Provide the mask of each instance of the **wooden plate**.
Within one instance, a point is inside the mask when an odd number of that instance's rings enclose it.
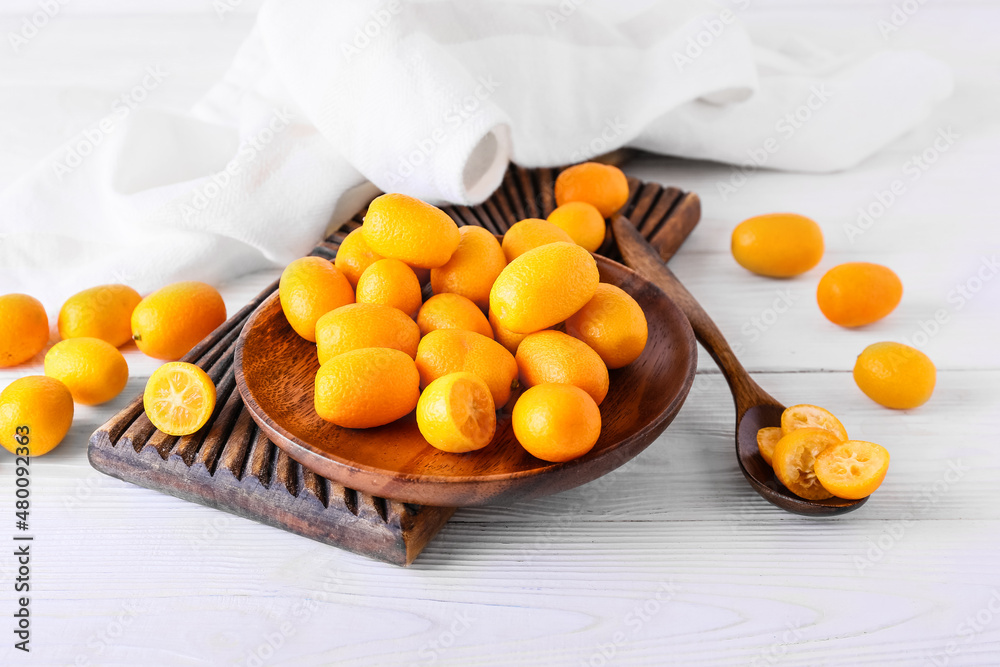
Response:
[[[652,443],[678,413],[693,381],[697,356],[693,331],[681,311],[661,290],[621,264],[596,255],[602,282],[615,284],[633,296],[646,313],[649,326],[649,342],[640,358],[625,368],[611,371],[610,391],[601,406],[602,434],[594,448],[584,457],[562,464],[547,463],[531,456],[514,440],[509,413],[516,395],[498,415],[497,433],[492,443],[480,451],[455,455],[434,449],[421,437],[413,413],[389,425],[361,430],[341,428],[319,418],[313,407],[314,378],[319,366],[315,345],[296,335],[284,316],[276,293],[267,299],[246,322],[236,346],[235,374],[237,386],[252,417],[273,442],[306,467],[349,488],[406,502],[443,506],[463,506],[504,503],[556,493],[589,482],[627,462]]]

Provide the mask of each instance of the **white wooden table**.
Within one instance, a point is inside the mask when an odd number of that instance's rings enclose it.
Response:
[[[826,665],[857,664],[998,665],[1000,656],[1000,358],[997,354],[1000,233],[996,218],[1000,100],[999,8],[988,2],[927,3],[889,39],[893,46],[924,48],[954,65],[957,92],[925,125],[850,172],[828,176],[757,172],[726,198],[717,187],[733,173],[725,166],[646,158],[630,164],[629,174],[697,191],[704,201],[704,219],[671,265],[717,321],[761,384],[782,401],[827,405],[841,416],[852,436],[885,444],[894,458],[884,485],[862,510],[838,519],[812,520],[786,514],[761,500],[742,479],[734,455],[732,402],[715,365],[703,354],[693,391],[674,425],[641,456],[604,480],[543,500],[510,507],[460,510],[411,568],[398,569],[104,476],[88,467],[88,435],[139,391],[156,364],[132,350],[130,385],[120,398],[100,408],[81,408],[64,445],[33,467],[32,653],[12,650],[14,558],[6,547],[0,557],[0,665],[593,665],[677,664]],[[69,3],[17,56],[0,47],[0,186],[101,116],[148,64],[161,63],[172,73],[147,104],[185,109],[219,76],[252,23],[256,2],[228,0],[237,10],[219,17],[208,0],[148,2],[141,11],[124,2]],[[823,224],[828,250],[819,269],[781,283],[750,275],[737,266],[728,252],[730,228],[749,215],[778,210],[800,211]],[[833,327],[818,313],[813,290],[823,270],[848,260],[873,260],[895,268],[906,288],[903,303],[889,318],[861,331]],[[925,350],[939,367],[937,391],[929,404],[908,413],[882,409],[859,392],[849,374],[855,357],[867,344],[882,340],[908,340]],[[845,33],[858,48],[883,43],[876,22],[891,16],[891,2],[785,3],[759,2],[740,14],[748,23],[816,35]],[[845,228],[898,177],[908,189],[862,234],[850,240]],[[231,313],[278,274],[269,270],[221,286]],[[0,10],[3,36],[39,7],[35,0],[8,0]],[[12,458],[0,460],[0,511],[13,514]],[[904,170],[908,159],[926,152],[936,160],[915,181]],[[931,155],[938,130],[950,127],[959,137],[946,151]],[[42,368],[36,364],[0,372],[0,385]]]

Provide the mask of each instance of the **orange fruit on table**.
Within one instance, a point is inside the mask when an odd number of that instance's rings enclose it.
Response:
[[[758,430],[757,437],[758,448],[762,457],[768,465],[772,465],[773,453],[778,442],[783,436],[783,432],[781,428],[777,427],[765,427]]]
[[[326,314],[317,321],[316,328],[317,353],[321,365],[333,357],[355,349],[384,347],[400,350],[412,358],[416,356],[417,348],[420,338],[420,330],[412,318],[396,308],[382,304],[356,303],[343,306]]]
[[[818,406],[807,404],[801,404],[787,407],[781,415],[781,429],[785,435],[797,429],[804,428],[820,428],[830,431],[840,440],[848,440],[848,435],[845,428],[838,418],[827,410]]]
[[[496,319],[494,314],[491,309],[488,314],[488,320],[493,330],[495,340],[500,343],[511,353],[515,354],[519,345],[528,334],[514,333],[502,327]]]
[[[439,208],[403,194],[389,193],[378,197],[369,204],[362,228],[365,240],[370,249],[382,257],[400,260],[413,267],[436,268],[446,264],[458,247],[460,240],[459,230],[454,221]]]
[[[18,447],[27,447],[29,456],[44,455],[61,443],[71,426],[74,413],[73,399],[68,388],[56,379],[44,376],[28,376],[15,380],[0,393],[0,444],[10,452],[19,455]]]
[[[358,280],[363,272],[373,263],[383,257],[372,251],[365,240],[363,230],[359,227],[348,234],[338,249],[334,262],[337,269],[341,271],[348,280],[352,288],[356,288]]]
[[[926,354],[910,346],[893,342],[881,342],[870,345],[859,355],[853,370],[853,376],[857,385],[869,398],[886,407],[897,409],[912,409],[924,404],[931,398],[936,382],[936,367]]]
[[[420,378],[413,360],[405,353],[391,348],[365,348],[351,351],[335,356],[322,365],[316,376],[314,400],[315,409],[321,418],[344,428],[370,428],[390,423],[406,415],[416,407],[420,394]]]
[[[433,380],[456,372],[465,371],[473,373],[485,381],[493,397],[494,405],[499,409],[506,404],[517,381],[518,369],[513,355],[497,342],[481,334],[461,329],[438,329],[425,335],[418,346],[416,365],[420,375],[421,387],[427,387]]]
[[[869,496],[880,486],[884,479],[889,465],[890,457],[887,450],[879,445],[870,442],[850,440],[835,445],[826,449],[817,456],[814,466],[816,477],[827,491],[840,498],[855,500]]]
[[[827,448],[842,442],[835,434],[825,429],[817,428],[800,428],[784,435],[776,444],[772,457],[772,464],[775,474],[781,483],[792,492],[802,498],[809,500],[820,500],[832,497],[831,493],[825,489],[816,476],[814,466],[816,458]]]
[[[867,262],[850,262],[833,267],[820,280],[817,290],[817,302],[822,313],[833,323],[846,327],[857,327],[867,325],[885,317],[897,307],[902,298],[903,286],[897,275],[889,267]]]
[[[420,284],[413,270],[398,259],[383,259],[375,262],[366,269],[359,280],[356,295],[357,302],[381,304],[397,308],[410,317],[415,317],[422,304],[422,294]]]
[[[49,325],[47,315],[43,306],[38,300],[28,295],[15,293],[0,296],[0,367],[12,366],[28,361],[44,348],[49,338]]]
[[[629,194],[628,180],[622,171],[616,167],[594,162],[587,162],[564,169],[558,176],[555,185],[556,203],[560,206],[569,202],[582,201],[593,205],[604,218],[609,218],[627,202]]]
[[[72,296],[63,304],[58,317],[58,328],[61,339],[83,337],[98,338],[116,347],[123,345],[131,339],[131,315],[136,306],[141,302],[142,298],[134,289],[126,285],[112,284],[93,287],[82,291]]]
[[[551,243],[560,242],[574,243],[573,238],[561,228],[546,220],[535,218],[529,218],[520,221],[511,226],[503,236],[502,250],[508,263],[517,258],[529,250]]]
[[[507,261],[500,243],[492,233],[481,227],[467,225],[459,228],[460,240],[458,247],[447,263],[430,271],[430,283],[435,294],[454,293],[468,298],[484,311],[488,308],[490,290],[497,277],[506,265]]]
[[[625,291],[614,285],[599,283],[593,297],[578,311],[566,319],[566,332],[591,347],[611,369],[623,367],[638,358],[644,350],[648,335],[647,321],[639,304]]]
[[[62,382],[70,391],[75,402],[86,405],[96,405],[113,399],[125,388],[130,373],[124,357],[118,349],[109,343],[97,338],[80,337],[62,341],[53,346],[46,354],[44,362],[45,374]]]
[[[303,257],[288,264],[282,274],[279,283],[279,297],[283,312],[289,323],[299,336],[311,342],[316,342],[316,324],[320,317],[337,308],[355,302],[354,292],[347,278],[328,260],[318,257]]]
[[[198,366],[185,362],[169,362],[159,367],[148,379],[143,395],[144,409],[152,424],[161,431],[171,436],[183,436],[195,433],[207,423],[216,405],[216,387],[206,372]]]
[[[431,382],[421,394],[416,409],[416,417],[419,430],[426,440],[437,449],[453,453],[462,453],[483,448],[492,441],[496,428],[496,413],[491,392],[485,382],[473,373],[458,372],[443,376]]]
[[[602,403],[607,394],[609,386],[609,376],[607,368],[597,353],[583,342],[562,332],[548,330],[529,334],[521,343],[515,356],[522,385],[529,387],[547,383],[570,384],[579,387],[588,393],[598,406]]]
[[[430,297],[421,307],[417,316],[417,322],[421,335],[425,335],[431,331],[439,329],[462,329],[476,332],[494,339],[494,334],[486,316],[474,303],[465,297],[451,293],[442,293]]]
[[[586,202],[578,201],[564,203],[558,207],[548,216],[547,220],[565,231],[575,242],[591,252],[596,252],[603,242],[606,234],[606,226],[604,218],[595,206]]]
[[[183,281],[168,285],[145,297],[133,310],[131,318],[132,337],[141,351],[149,356],[164,360],[176,360],[183,356],[226,320],[226,309],[222,297],[214,287],[198,281]]]
[[[572,243],[559,242],[541,246],[525,253],[509,264],[496,280],[490,294],[490,308],[501,326],[514,333],[530,333],[550,327],[563,321],[581,309],[595,294],[599,281],[599,274],[594,256],[581,247]]]
[[[589,394],[575,386],[563,384],[542,384],[530,388],[519,397],[512,411],[512,425],[516,439],[534,457],[551,462],[565,462],[582,456],[590,451],[598,440],[601,430],[601,415],[598,407]]]
[[[752,217],[742,222],[734,228],[731,241],[732,254],[738,263],[749,271],[769,277],[791,277],[806,272],[818,264],[824,254],[824,242],[821,228],[816,222],[804,216],[791,213],[775,213]]]

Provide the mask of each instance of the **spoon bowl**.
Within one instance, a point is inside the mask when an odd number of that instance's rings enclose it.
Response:
[[[773,504],[792,513],[809,516],[834,515],[853,511],[866,502],[867,498],[856,500],[847,500],[834,497],[826,500],[806,500],[792,493],[777,480],[772,469],[759,453],[756,436],[759,428],[780,426],[780,418],[785,406],[775,403],[759,403],[748,408],[737,421],[736,432],[736,442],[737,458],[743,475],[754,489],[763,497]]]

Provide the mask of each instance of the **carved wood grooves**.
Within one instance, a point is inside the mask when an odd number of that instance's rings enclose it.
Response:
[[[233,365],[235,343],[248,316],[278,287],[275,281],[193,349],[183,359],[205,369],[217,385],[217,406],[207,425],[192,436],[172,437],[155,429],[144,412],[141,394],[91,436],[88,456],[94,468],[124,480],[242,516],[389,563],[408,565],[448,520],[455,509],[414,505],[360,493],[319,476],[291,459],[258,429],[236,390]],[[555,207],[553,188],[558,169],[527,169],[511,165],[500,188],[483,205],[442,207],[460,225],[479,225],[499,235],[525,217],[546,217]],[[663,246],[676,248],[701,217],[697,195],[630,179],[630,197],[622,212],[650,239],[666,234],[677,241]],[[365,211],[360,211],[337,232],[318,244],[310,254],[333,259],[342,240],[362,223]],[[600,253],[619,259],[610,231]]]

